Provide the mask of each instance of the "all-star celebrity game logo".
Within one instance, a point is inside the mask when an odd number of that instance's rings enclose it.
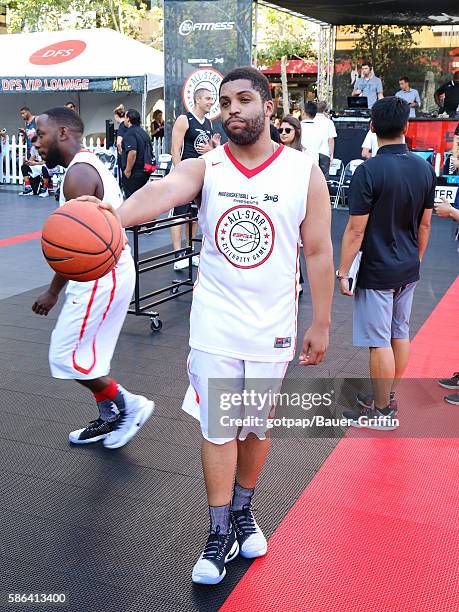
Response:
[[[274,248],[275,234],[273,223],[266,213],[257,207],[250,205],[240,205],[231,208],[220,217],[215,230],[215,239],[217,248],[234,267],[249,269],[262,265],[270,256]]]
[[[192,72],[185,81],[183,87],[182,96],[183,102],[187,112],[193,111],[194,105],[194,92],[199,89],[204,88],[211,92],[214,100],[214,102],[208,115],[210,120],[216,120],[220,115],[219,98],[218,94],[220,85],[223,79],[223,75],[218,71],[209,67],[208,69],[198,69]]]

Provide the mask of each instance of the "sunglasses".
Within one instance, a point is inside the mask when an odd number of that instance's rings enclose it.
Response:
[[[279,133],[284,133],[289,134],[295,129],[293,128],[280,128],[278,129]]]

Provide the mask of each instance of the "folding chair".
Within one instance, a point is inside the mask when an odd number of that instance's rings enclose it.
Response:
[[[343,174],[343,179],[340,186],[338,193],[338,204],[340,199],[342,202],[342,206],[345,207],[347,199],[347,193],[349,189],[352,178],[357,167],[365,161],[361,159],[354,159],[346,164]]]
[[[339,191],[342,181],[344,173],[344,163],[339,159],[333,159],[330,165],[329,172],[329,178],[327,179],[327,183],[330,196],[331,203],[333,208],[337,208],[338,205]]]

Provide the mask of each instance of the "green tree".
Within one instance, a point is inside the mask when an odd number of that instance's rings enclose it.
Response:
[[[264,66],[269,67],[280,60],[281,64],[281,76],[284,114],[289,114],[289,99],[288,95],[286,66],[288,59],[316,60],[316,55],[313,49],[314,38],[305,20],[280,11],[259,6],[259,26],[257,34],[259,42],[257,52],[257,63],[259,67]]]
[[[57,30],[67,28],[83,29],[93,27],[107,27],[137,39],[141,32],[139,25],[142,19],[147,17],[146,5],[136,0],[7,0],[8,14],[8,29],[9,33],[28,31]]]
[[[427,70],[437,71],[436,66],[432,64],[433,53],[418,47],[414,35],[422,30],[420,26],[402,26],[366,25],[364,26],[349,26],[345,28],[349,33],[359,36],[352,55],[353,63],[358,63],[363,60],[371,61],[374,67],[375,74],[382,79],[385,95],[392,95],[399,90],[399,78],[404,75],[408,76],[412,84],[422,85],[425,77]]]
[[[258,65],[270,66],[285,56],[289,59],[299,58],[306,60],[314,60],[316,56],[313,46],[314,38],[312,33],[305,20],[276,10],[260,6],[258,16],[258,50],[257,55]]]

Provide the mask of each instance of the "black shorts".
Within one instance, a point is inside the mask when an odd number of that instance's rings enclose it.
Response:
[[[198,213],[198,209],[195,203],[193,202],[187,204],[176,207],[171,212],[172,216],[183,214],[185,214],[191,212],[193,218],[197,218]]]

